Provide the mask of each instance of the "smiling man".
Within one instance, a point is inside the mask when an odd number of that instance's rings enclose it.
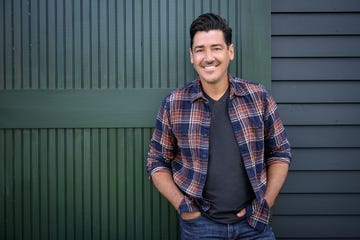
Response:
[[[208,31],[198,31],[194,36],[192,46],[190,50],[190,56],[191,62],[199,75],[203,90],[210,95],[208,95],[217,101],[224,93],[229,86],[228,75],[228,67],[234,56],[234,44],[227,44],[224,40],[224,33],[220,30],[210,30]]]
[[[156,118],[156,126],[150,144],[147,162],[147,170],[157,189],[174,207],[180,215],[179,219],[182,239],[276,239],[269,223],[270,210],[286,178],[291,157],[290,148],[282,122],[277,111],[276,103],[263,86],[231,76],[228,72],[229,63],[234,59],[234,46],[232,42],[232,30],[220,16],[210,13],[199,16],[190,26],[190,60],[198,74],[197,78],[185,86],[170,93],[163,101]]]

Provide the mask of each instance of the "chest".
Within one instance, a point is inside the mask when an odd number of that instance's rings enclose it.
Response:
[[[179,143],[183,141],[188,143],[186,145],[198,146],[202,142],[207,142],[209,137],[212,119],[213,116],[209,102],[203,101],[188,102],[172,107],[170,116],[172,116],[170,120],[173,132]],[[246,99],[236,98],[229,98],[223,110],[223,114],[227,114],[228,116],[236,138],[239,144],[244,141],[248,141],[248,139],[262,138],[264,133],[263,107],[255,103],[249,103]]]

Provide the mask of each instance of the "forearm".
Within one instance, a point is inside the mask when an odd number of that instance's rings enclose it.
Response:
[[[288,163],[281,162],[277,162],[268,166],[267,179],[267,186],[264,198],[267,202],[270,208],[275,204],[275,201],[285,181],[288,171],[289,167]]]
[[[177,211],[184,197],[184,195],[179,189],[175,183],[172,176],[170,172],[164,171],[159,171],[154,173],[151,177],[153,182],[155,186],[158,190],[173,206]]]

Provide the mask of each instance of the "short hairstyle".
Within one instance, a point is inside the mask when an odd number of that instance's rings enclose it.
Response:
[[[193,45],[193,39],[195,35],[198,31],[203,31],[207,32],[211,30],[221,30],[223,33],[224,39],[228,47],[232,42],[232,30],[228,25],[227,21],[218,15],[211,13],[207,13],[200,15],[198,18],[193,21],[190,27],[190,41],[191,39],[190,45],[191,49]]]

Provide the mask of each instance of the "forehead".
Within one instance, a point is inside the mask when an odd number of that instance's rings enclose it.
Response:
[[[193,47],[204,46],[209,46],[217,44],[226,45],[226,44],[223,33],[221,30],[212,30],[208,31],[199,31],[194,35],[193,42]]]

